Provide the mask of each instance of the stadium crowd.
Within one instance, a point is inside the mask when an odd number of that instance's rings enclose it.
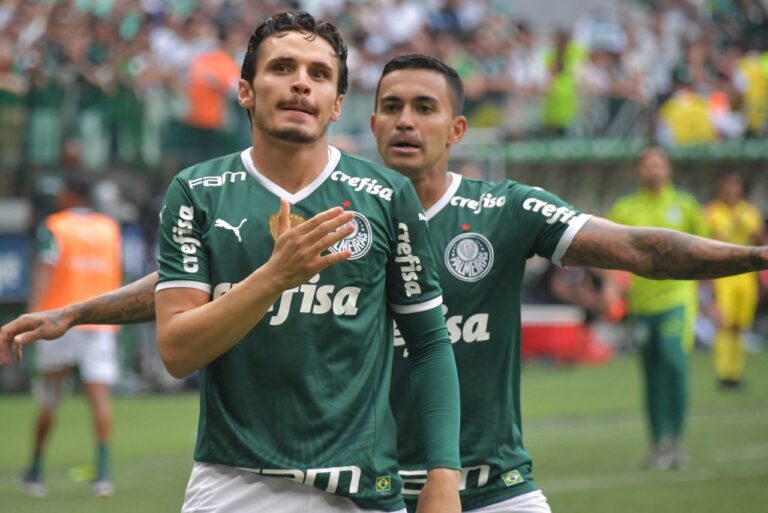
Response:
[[[466,114],[475,128],[494,127],[506,138],[589,136],[655,136],[664,144],[685,144],[765,135],[768,112],[768,9],[762,0],[662,0],[617,4],[615,8],[589,11],[567,27],[535,26],[512,16],[508,3],[498,0],[308,0],[289,2],[266,0],[8,0],[0,8],[0,174],[25,167],[43,169],[58,165],[64,148],[74,141],[81,146],[84,167],[97,170],[114,163],[176,172],[183,165],[247,146],[247,119],[237,111],[234,99],[240,64],[251,29],[264,15],[290,7],[305,9],[336,22],[350,42],[350,93],[338,131],[351,136],[366,134],[371,95],[382,66],[392,55],[413,52],[435,55],[457,68],[467,86]]]

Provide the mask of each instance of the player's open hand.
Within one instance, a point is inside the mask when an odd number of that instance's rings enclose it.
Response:
[[[427,480],[419,496],[416,513],[461,513],[461,506],[458,489],[460,477],[459,472],[453,469],[441,468],[435,468],[428,472]]]
[[[0,330],[0,365],[8,365],[11,361],[10,353],[13,352],[18,362],[22,360],[22,347],[39,339],[53,339],[61,337],[71,326],[71,309],[62,308],[43,312],[36,312],[25,314],[4,325]]]
[[[341,207],[332,208],[315,216],[295,227],[290,227],[290,206],[289,201],[282,199],[280,209],[276,242],[272,256],[268,262],[281,289],[285,290],[298,286],[326,268],[348,259],[352,253],[346,250],[333,253],[321,254],[353,232],[353,227],[349,224],[353,217],[353,213],[344,211]]]

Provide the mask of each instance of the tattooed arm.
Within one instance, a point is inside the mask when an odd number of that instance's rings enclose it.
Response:
[[[563,265],[583,265],[609,269],[627,270],[644,277],[656,279],[707,279],[768,269],[768,246],[754,247],[734,245],[666,229],[631,227],[614,223],[602,218],[594,217],[578,232],[563,258]]]
[[[148,322],[155,318],[155,298],[154,289],[159,275],[154,272],[126,286],[84,301],[53,310],[24,314],[0,328],[0,365],[10,364],[10,351],[12,346],[18,362],[22,358],[22,346],[40,339],[54,339],[60,337],[73,326],[85,324],[122,324]]]

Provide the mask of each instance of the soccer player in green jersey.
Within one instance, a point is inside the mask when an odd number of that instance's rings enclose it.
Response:
[[[236,513],[259,511],[304,512],[405,511],[396,457],[396,430],[389,404],[394,318],[404,333],[413,357],[414,398],[426,431],[424,450],[430,472],[419,509],[426,513],[459,513],[459,393],[455,362],[441,309],[442,299],[423,212],[410,180],[381,166],[329,146],[325,131],[338,116],[347,85],[346,48],[337,28],[306,13],[283,13],[268,19],[254,30],[243,64],[238,99],[252,121],[252,148],[183,169],[169,186],[160,215],[160,253],[155,305],[159,351],[167,370],[178,378],[200,369],[200,413],[195,459],[182,511]]]
[[[448,171],[449,149],[463,137],[467,120],[460,114],[464,87],[453,69],[427,56],[405,56],[388,63],[378,89],[372,126],[384,162],[412,179],[425,209],[444,292],[444,310],[460,374],[462,390],[462,504],[465,511],[533,513],[549,512],[549,506],[531,478],[531,461],[522,444],[520,409],[520,282],[527,258],[537,252],[563,265],[584,265],[631,270],[655,278],[699,278],[768,268],[768,248],[738,247],[663,230],[630,228],[582,214],[546,191],[510,181],[495,184],[463,178]],[[9,362],[8,350],[80,322],[99,322],[103,317],[120,322],[132,315],[151,317],[153,276],[147,276],[141,293],[138,286],[59,311],[27,315],[2,328],[0,357]],[[412,508],[425,475],[426,461],[419,422],[410,410],[406,383],[400,381],[393,386],[392,401],[399,427],[398,459],[402,467],[407,503]],[[401,374],[405,360],[415,356],[396,338],[395,375]]]

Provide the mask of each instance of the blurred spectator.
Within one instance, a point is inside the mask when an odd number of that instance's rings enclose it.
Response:
[[[458,69],[466,87],[465,113],[476,127],[488,127],[514,139],[545,136],[621,137],[658,135],[666,145],[765,136],[768,114],[768,16],[761,0],[735,0],[724,2],[659,1],[605,6],[584,12],[570,26],[552,27],[513,20],[505,3],[497,0],[368,0],[308,0],[285,2],[270,0],[114,0],[94,2],[67,0],[12,0],[0,4],[1,105],[2,167],[42,169],[58,164],[63,134],[83,138],[85,167],[100,172],[116,165],[170,174],[192,158],[191,153],[210,144],[198,142],[220,137],[226,145],[245,144],[235,136],[247,121],[241,116],[230,116],[232,101],[207,89],[218,100],[204,106],[199,69],[208,67],[202,54],[224,50],[237,63],[253,23],[269,13],[288,8],[306,8],[335,20],[350,42],[350,88],[345,105],[345,115],[333,130],[361,141],[368,136],[366,122],[370,109],[369,97],[383,63],[396,54],[415,52],[435,55]],[[666,102],[659,127],[653,125],[657,106]],[[222,112],[201,122],[200,112]],[[689,112],[692,122],[682,120]],[[17,138],[26,137],[26,147]]]
[[[537,133],[541,127],[540,114],[542,106],[540,98],[545,91],[549,81],[549,73],[546,61],[546,51],[536,39],[529,25],[525,23],[517,23],[507,66],[507,75],[509,79],[509,92],[504,112],[503,128],[508,135],[514,138],[519,138],[528,133]]]
[[[5,171],[14,170],[21,164],[25,140],[25,129],[27,113],[24,107],[24,99],[29,87],[28,78],[22,73],[14,63],[12,49],[10,42],[0,38],[0,173]]]
[[[661,105],[659,111],[659,123],[657,127],[656,137],[663,145],[691,145],[715,142],[718,137],[717,132],[711,117],[709,102],[706,97],[694,91],[691,86],[682,84],[675,91],[672,96]]]
[[[234,40],[222,29],[219,33],[219,44],[210,50],[203,52],[192,58],[189,68],[186,87],[187,111],[183,120],[184,130],[184,140],[188,147],[182,165],[184,166],[210,159],[224,151],[235,151],[222,139],[227,127],[226,120],[228,103],[236,96],[238,81],[240,77],[240,65],[232,57],[237,48],[227,47],[227,42]]]
[[[744,370],[745,354],[745,332],[750,329],[754,321],[758,299],[758,282],[756,273],[747,273],[740,275],[714,280],[714,295],[719,313],[719,323],[714,345],[714,355],[715,371],[721,387],[726,388],[740,388],[743,384],[742,378]],[[712,237],[730,243],[744,245],[765,244],[768,240],[762,216],[756,208],[744,199],[745,194],[743,180],[738,173],[728,173],[718,180],[715,199],[707,206],[707,220]]]
[[[584,59],[584,48],[567,33],[559,30],[554,36],[554,46],[547,59],[549,75],[549,88],[545,95],[544,101],[543,120],[544,130],[547,135],[559,137],[566,136],[575,122],[579,107],[578,91],[576,75],[578,67]]]

